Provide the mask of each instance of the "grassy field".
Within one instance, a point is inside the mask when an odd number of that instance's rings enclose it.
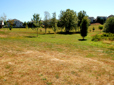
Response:
[[[89,27],[89,31],[90,30],[87,37],[85,37],[85,41],[80,40],[83,38],[78,33],[72,34],[53,34],[53,31],[50,29],[47,30],[47,34],[44,34],[44,30],[42,27],[42,33],[39,28],[39,33],[38,37],[36,37],[37,35],[35,30],[21,28],[19,29],[16,28],[11,31],[6,28],[0,29],[0,85],[114,85],[114,41],[108,41],[104,40],[104,41],[95,42],[91,41],[93,35],[101,33],[100,32],[99,28],[98,30],[98,25],[92,25]],[[93,33],[92,28],[95,27],[95,31]]]

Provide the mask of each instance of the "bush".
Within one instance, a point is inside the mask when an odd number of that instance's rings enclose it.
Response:
[[[0,25],[0,30],[2,27],[2,25]]]
[[[92,41],[100,41],[102,39],[100,35],[95,35],[94,37],[93,35]]]
[[[10,25],[9,28],[9,30],[12,30],[13,26]]]
[[[104,31],[107,32],[114,33],[114,17],[109,17],[111,18],[108,18],[105,24],[105,28]]]
[[[93,26],[93,33],[95,29]]]
[[[103,25],[100,25],[99,28],[101,31],[103,29]]]
[[[114,34],[110,33],[105,33],[101,35],[97,35],[93,36],[92,41],[96,41],[105,40],[109,40],[114,41]]]

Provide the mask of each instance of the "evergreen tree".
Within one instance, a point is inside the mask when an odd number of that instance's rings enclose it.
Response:
[[[89,23],[88,17],[84,17],[82,20],[80,27],[81,27],[81,35],[83,38],[84,41],[84,37],[87,36],[88,28],[90,21]]]

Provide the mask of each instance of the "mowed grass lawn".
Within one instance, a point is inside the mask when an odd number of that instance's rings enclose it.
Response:
[[[89,30],[91,29],[91,32],[89,31],[88,36],[84,38],[86,39],[85,41],[81,41],[82,37],[78,33],[74,34],[51,34],[53,31],[50,29],[47,30],[48,33],[50,30],[50,33],[44,34],[44,30],[42,27],[42,31],[38,30],[40,34],[36,37],[37,35],[35,30],[27,29],[18,29],[16,28],[11,31],[7,30],[6,28],[0,29],[0,85],[114,85],[114,41],[105,41],[107,40],[97,42],[91,41],[93,35],[101,33],[100,32],[98,28],[98,25],[93,25],[89,27]],[[95,32],[92,31],[93,26],[94,28],[95,26]]]

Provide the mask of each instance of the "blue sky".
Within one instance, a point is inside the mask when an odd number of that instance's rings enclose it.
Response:
[[[57,19],[59,15],[61,10],[71,9],[72,10],[76,11],[78,13],[80,11],[85,10],[88,16],[92,16],[96,18],[96,16],[108,16],[112,14],[114,14],[114,0],[0,0],[0,17],[5,13],[7,17],[7,19],[19,19],[19,20],[24,22],[25,21],[31,21],[31,19],[34,13],[36,13],[40,14],[41,19],[43,20],[44,18],[44,12],[47,11],[49,12],[52,17],[52,15],[53,12],[56,12],[57,17]]]

